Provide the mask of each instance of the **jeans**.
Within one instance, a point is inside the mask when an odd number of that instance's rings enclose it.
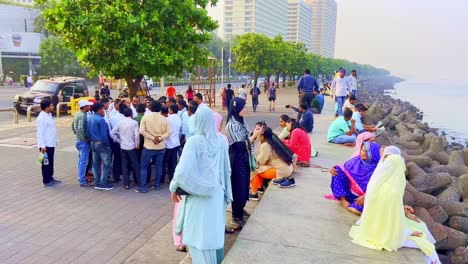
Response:
[[[145,184],[147,180],[148,174],[148,166],[150,165],[150,161],[153,160],[155,164],[156,174],[154,185],[155,188],[159,188],[161,185],[161,180],[163,172],[163,162],[165,153],[165,149],[155,150],[144,148],[142,153],[142,157],[140,169],[140,177],[139,188],[145,191],[146,187]]]
[[[337,107],[338,107],[335,114],[339,116],[343,115],[343,111],[342,110],[344,103],[346,99],[346,96],[336,96]]]
[[[41,169],[43,180],[43,184],[47,184],[51,182],[53,180],[54,168],[54,159],[55,147],[46,147],[47,150],[46,151],[48,158],[49,163],[48,165],[44,165],[44,164],[42,161]],[[41,151],[40,147],[39,150],[40,151]]]
[[[130,164],[133,171],[134,175],[136,175],[136,179],[140,178],[139,173],[140,175],[140,160],[138,151],[135,149],[131,150],[127,150],[121,149],[120,152],[122,162],[123,176],[123,180],[124,186],[129,186],[130,184],[129,171]]]
[[[110,146],[106,146],[101,142],[91,142],[91,146],[93,158],[93,162],[92,166],[95,182],[95,186],[104,185],[108,185],[108,180],[111,161],[111,150]],[[102,164],[102,172],[101,169],[101,162]]]
[[[351,143],[355,143],[356,141],[356,137],[354,134],[350,136],[346,135],[341,135],[337,137],[330,141],[331,143],[340,144]]]
[[[87,170],[86,170],[88,163],[90,148],[90,144],[84,141],[78,140],[77,139],[75,146],[78,151],[78,178],[79,184],[86,184],[86,178]]]
[[[111,145],[111,151],[113,159],[112,160],[112,174],[114,182],[119,182],[120,180],[120,176],[122,173],[122,164],[120,152],[120,144],[116,142],[112,142]]]
[[[357,90],[351,90],[353,97],[354,95],[357,99]]]
[[[180,148],[179,146],[171,149],[166,149],[164,161],[164,168],[168,167],[167,168],[167,170],[169,177],[169,179],[172,180],[178,160],[178,153]]]

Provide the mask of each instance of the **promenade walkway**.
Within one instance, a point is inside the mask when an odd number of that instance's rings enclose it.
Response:
[[[281,189],[275,186],[269,187],[223,262],[227,264],[269,263],[293,264],[304,263],[370,263],[374,264],[405,263],[425,263],[422,254],[419,250],[407,249],[402,249],[397,252],[376,251],[365,248],[352,243],[348,235],[351,226],[359,218],[341,207],[338,202],[325,199],[323,196],[330,193],[330,174],[315,168],[299,168],[295,177],[297,186],[291,189]],[[314,132],[310,134],[312,145],[319,153],[318,158],[313,158],[311,163],[328,168],[336,164],[346,161],[354,149],[328,143],[325,138],[329,124],[333,121],[333,103],[329,97],[326,100],[324,112],[320,115],[314,115],[315,123]],[[294,93],[289,93],[281,96],[290,98],[291,102],[298,99]]]

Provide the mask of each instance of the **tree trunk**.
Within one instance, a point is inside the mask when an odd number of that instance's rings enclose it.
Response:
[[[279,77],[280,73],[278,72],[276,72],[275,75],[275,79],[276,87],[279,87]]]
[[[286,74],[283,73],[282,75],[283,79],[283,83],[282,87],[286,87]]]
[[[126,76],[125,79],[127,83],[128,93],[129,98],[133,98],[133,97],[137,96],[137,92],[140,88],[140,83],[143,77],[141,76],[140,76],[135,79],[134,79],[130,76]]]
[[[261,72],[255,72],[254,75],[254,88],[257,87],[257,83],[260,73]]]

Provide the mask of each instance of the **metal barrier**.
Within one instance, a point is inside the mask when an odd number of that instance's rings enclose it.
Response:
[[[56,106],[56,117],[59,118],[61,113],[61,106],[66,105],[64,106],[68,106],[69,103],[67,102],[59,102]],[[67,111],[68,113],[68,110]]]
[[[27,112],[27,122],[32,122],[31,118],[31,114],[32,108],[35,108],[40,107],[40,104],[34,104],[29,106],[28,105]]]
[[[6,108],[0,108],[0,112],[13,112],[14,114],[15,125],[16,124],[18,124],[18,112],[16,108],[12,107],[8,107]]]

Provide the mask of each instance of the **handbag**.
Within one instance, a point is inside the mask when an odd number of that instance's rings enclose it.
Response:
[[[257,163],[255,157],[252,152],[248,143],[246,141],[246,149],[249,157],[249,167],[251,172],[256,171],[257,167]]]

